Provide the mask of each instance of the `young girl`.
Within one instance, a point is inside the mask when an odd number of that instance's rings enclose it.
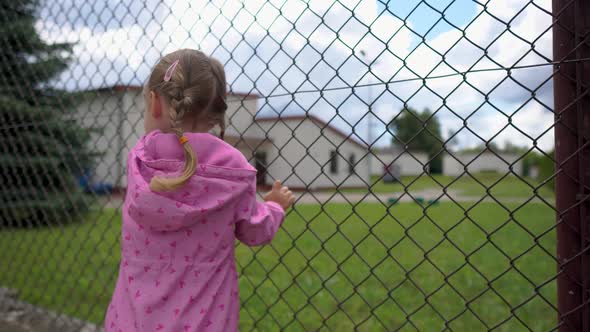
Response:
[[[260,245],[271,241],[284,219],[285,211],[294,201],[294,195],[277,181],[263,203],[256,201],[256,171],[239,151],[207,132],[219,124],[223,136],[226,101],[226,84],[224,70],[219,62],[196,50],[184,49],[166,55],[157,63],[145,86],[146,108],[144,121],[146,134],[128,154],[128,190],[123,210],[122,241],[122,258],[115,290],[105,318],[105,330],[114,332],[145,331],[237,331],[239,314],[238,279],[234,258],[234,242],[236,238],[248,245]]]

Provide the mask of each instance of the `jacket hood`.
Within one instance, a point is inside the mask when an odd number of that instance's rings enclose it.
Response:
[[[222,214],[234,209],[235,205],[243,195],[255,196],[256,171],[239,151],[230,145],[214,136],[206,133],[189,133],[185,134],[197,156],[197,171],[180,189],[170,192],[154,192],[148,187],[153,176],[174,177],[181,175],[184,165],[184,152],[175,135],[154,131],[141,139],[128,155],[128,188],[126,198],[129,216],[138,224],[153,230],[172,231],[200,222],[205,223],[209,220],[215,220]]]

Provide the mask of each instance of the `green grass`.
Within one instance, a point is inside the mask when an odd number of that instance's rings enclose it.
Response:
[[[411,193],[429,189],[439,189],[446,187],[450,190],[455,191],[462,196],[483,197],[489,188],[489,193],[496,198],[527,198],[533,196],[535,188],[538,187],[537,193],[544,198],[551,199],[554,195],[548,185],[541,185],[541,182],[528,178],[524,178],[520,179],[515,176],[506,176],[496,173],[479,173],[471,175],[464,175],[460,177],[437,175],[406,176],[402,178],[400,182],[392,183],[385,183],[375,176],[372,177],[373,185],[370,189],[376,193],[400,193],[406,190]],[[344,192],[366,192],[366,189],[343,189]]]
[[[554,305],[556,301],[556,288],[553,280],[542,287],[537,294],[528,279],[538,285],[556,275],[556,263],[542,248],[555,253],[556,240],[553,229],[554,215],[551,209],[539,203],[531,203],[515,211],[511,221],[508,211],[492,203],[482,203],[465,212],[461,207],[450,203],[442,203],[424,211],[415,204],[403,203],[388,209],[378,204],[362,204],[355,207],[341,204],[317,205],[301,205],[292,211],[272,245],[252,250],[244,246],[237,247],[242,306],[240,330],[274,331],[283,328],[290,331],[337,330],[383,331],[392,329],[431,331],[443,330],[446,320],[450,329],[457,331],[480,331],[500,324],[499,331],[526,330],[515,317],[511,318],[511,309],[533,331],[548,330],[556,325],[556,312],[539,295]],[[120,226],[119,214],[112,210],[90,218],[95,221],[58,228],[31,230],[3,230],[0,234],[0,284],[20,289],[23,300],[96,322],[101,322],[114,285],[119,257],[118,239]],[[539,236],[537,246],[533,236]],[[485,232],[491,233],[488,242]]]

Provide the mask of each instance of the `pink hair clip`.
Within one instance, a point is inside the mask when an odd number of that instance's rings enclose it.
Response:
[[[166,71],[164,76],[163,80],[167,82],[170,81],[171,78],[179,62],[179,60],[175,60]]]

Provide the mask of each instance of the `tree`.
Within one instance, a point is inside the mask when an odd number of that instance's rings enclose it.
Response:
[[[538,163],[539,169],[539,180],[542,182],[547,181],[547,186],[553,191],[555,191],[555,178],[550,178],[554,175],[556,165],[554,161],[555,159],[555,149],[553,149],[547,153],[547,155],[539,153]]]
[[[480,153],[486,150],[488,150],[497,153],[501,153],[503,150],[499,147],[497,143],[492,141],[489,141],[485,143],[481,143],[473,147],[469,148],[465,148],[460,151],[463,153]]]
[[[445,144],[449,149],[456,148],[459,146],[459,140],[458,136],[456,136],[458,131],[457,130],[449,129],[448,132],[448,137],[445,143]]]
[[[73,95],[62,90],[50,87],[49,82],[66,68],[71,54],[72,44],[48,44],[41,39],[35,28],[38,0],[22,0],[16,1],[0,0],[0,33],[2,44],[0,51],[0,185],[0,223],[19,225],[38,223],[51,223],[67,221],[83,212],[86,206],[84,196],[80,194],[75,177],[90,165],[92,158],[86,147],[90,132],[78,125],[71,115],[75,107]]]
[[[502,152],[516,154],[522,155],[526,153],[529,149],[525,146],[520,146],[513,143],[509,141],[507,141],[503,149],[501,149]]]
[[[442,158],[440,152],[443,146],[443,142],[440,123],[430,110],[426,109],[421,113],[416,110],[411,108],[404,108],[388,125],[388,129],[394,133],[393,144],[398,145],[407,146],[408,151],[419,151],[426,152],[430,158],[433,158],[430,163],[430,170],[434,173],[440,173],[442,170]]]
[[[555,152],[553,148],[551,151],[545,152],[543,153],[533,150],[527,153],[523,159],[523,172],[526,176],[530,176],[530,171],[532,167],[538,167],[538,174],[536,180],[540,183],[547,181],[546,186],[553,191],[555,190],[555,179],[551,178],[555,170]]]

